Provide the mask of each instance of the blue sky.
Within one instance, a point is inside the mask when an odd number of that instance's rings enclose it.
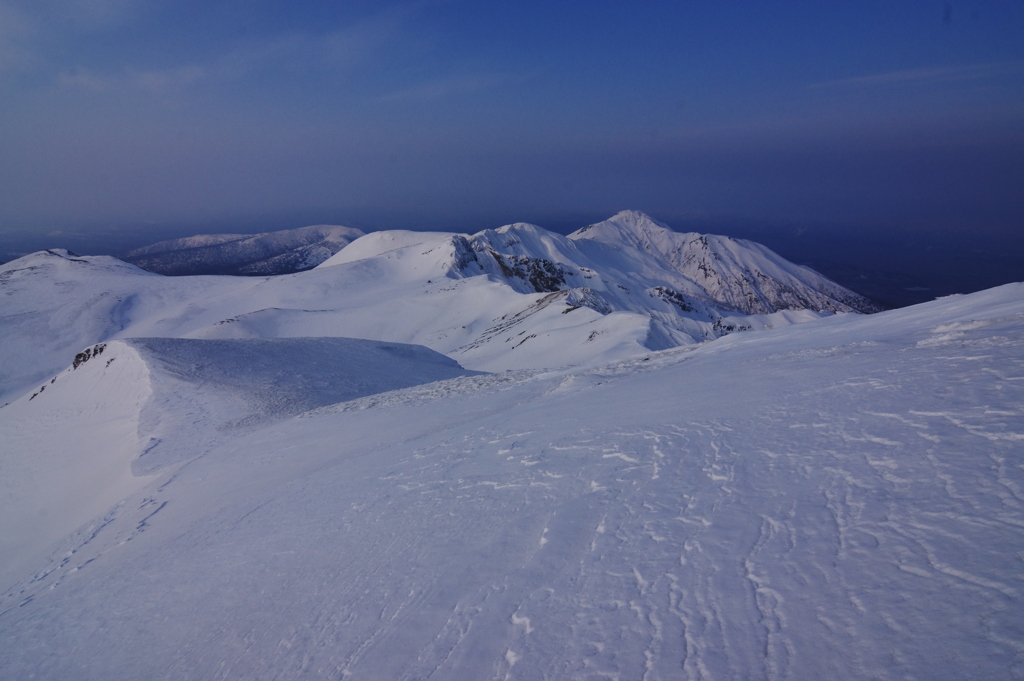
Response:
[[[0,0],[0,229],[78,229],[183,225],[206,231],[284,228],[329,221],[368,229],[400,227],[476,229],[518,220],[552,224],[603,217],[623,208],[638,208],[670,222],[709,219],[1020,232],[1024,222],[1024,0],[981,2],[494,2],[426,1],[409,3],[248,0]]]

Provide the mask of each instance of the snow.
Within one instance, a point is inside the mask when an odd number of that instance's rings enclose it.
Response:
[[[312,225],[307,227],[260,234],[234,234],[200,235],[161,242],[131,251],[126,257],[127,261],[153,272],[170,275],[203,274],[266,275],[290,273],[315,267],[364,234],[361,230],[337,225]]]
[[[746,254],[749,267],[738,273],[723,270],[718,277],[755,277],[765,290],[784,291],[804,302],[762,306],[768,313],[750,315],[731,304],[716,309],[707,290],[659,255],[623,245],[613,248],[594,240],[565,237],[532,225],[518,223],[472,235],[391,231],[363,235],[313,270],[275,277],[157,276],[107,256],[78,257],[60,250],[37,253],[0,266],[0,357],[0,404],[12,401],[61,371],[82,348],[104,341],[144,337],[225,339],[292,337],[348,337],[423,345],[450,356],[467,368],[485,371],[591,365],[711,339],[739,330],[771,328],[815,319],[842,308],[813,286],[832,291],[830,282],[793,283],[803,267],[764,258],[755,245],[735,246],[731,252]],[[647,231],[669,240],[682,236],[658,226]],[[754,267],[759,262],[778,276],[775,280]],[[187,240],[170,253],[190,253]],[[249,243],[252,239],[236,239],[217,246]]]
[[[623,211],[608,220],[582,228],[567,237],[592,253],[600,253],[603,248],[630,254],[641,253],[651,256],[664,268],[679,273],[699,287],[700,295],[716,306],[749,314],[766,314],[782,309],[812,309],[839,312],[876,312],[880,308],[862,297],[834,283],[809,268],[788,262],[764,246],[750,241],[721,236],[674,232],[667,226],[638,211]],[[637,271],[637,264],[630,264],[629,269]]]
[[[150,476],[133,477],[129,466],[138,453],[139,410],[151,394],[148,367],[130,348],[113,348],[74,370],[69,369],[61,376],[60,384],[48,382],[38,391],[0,410],[0,557],[0,581],[8,583],[11,575],[30,570],[45,554],[51,545],[152,481]]]
[[[325,405],[448,378],[472,375],[451,359],[420,346],[340,338],[280,339],[225,341],[152,338],[109,342],[89,348],[64,372],[0,411],[0,480],[5,481],[0,496],[0,578],[76,528],[152,480],[153,473],[195,458],[224,440],[261,425]]]
[[[49,553],[6,574],[0,609],[0,678],[705,679],[765,678],[900,679],[1018,678],[1024,675],[1024,460],[1024,284],[873,315],[840,314],[653,352],[641,349],[620,361],[460,376],[327,404],[274,408],[243,400],[258,418],[213,439],[194,457],[157,469],[77,515],[78,528],[35,526],[49,537]],[[123,405],[153,404],[160,375],[188,383],[162,394],[184,398],[214,389],[254,397],[278,368],[252,339],[124,342],[59,376],[53,388],[0,409],[1,461],[30,461],[43,496],[59,494],[47,475],[64,465],[87,471],[92,458],[124,468],[132,428],[109,426],[127,442],[118,452],[91,448],[90,419],[80,415],[55,428],[60,410],[86,416],[95,407],[111,422],[133,418]],[[216,302],[203,307],[179,290],[143,291],[150,277],[120,273],[140,286],[140,306],[167,305],[152,328],[207,329],[218,305],[264,295],[272,280],[240,288],[203,280]],[[312,271],[303,288],[360,295],[351,282],[423,254],[422,244]],[[498,302],[514,299],[483,277],[443,281]],[[322,363],[299,361],[315,354],[269,345],[313,382]],[[7,435],[17,427],[21,444],[52,435],[40,462]],[[410,350],[409,362],[459,370],[423,350]],[[357,364],[369,372],[390,366],[368,357]],[[165,434],[166,442],[189,435],[185,424]],[[287,323],[312,323],[293,306]],[[10,509],[21,505],[12,486],[4,492]],[[159,408],[181,415],[179,407],[157,400]],[[25,417],[31,407],[51,416]]]

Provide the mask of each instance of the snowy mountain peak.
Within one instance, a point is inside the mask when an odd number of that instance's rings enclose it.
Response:
[[[363,235],[314,269],[285,277],[161,277],[110,257],[76,257],[66,251],[44,251],[0,266],[0,291],[5,307],[0,333],[0,403],[25,393],[60,369],[84,346],[102,341],[136,337],[184,337],[214,339],[346,336],[421,344],[449,355],[471,369],[496,370],[574,365],[710,340],[735,331],[760,329],[808,321],[832,312],[873,311],[871,303],[808,269],[789,262],[755,243],[707,235],[678,233],[639,212],[626,211],[568,237],[523,222],[472,234],[384,231]],[[245,238],[220,244],[233,247],[253,241]]]
[[[55,263],[59,261],[70,261],[89,262],[91,258],[80,256],[73,252],[66,249],[58,248],[54,248],[31,253],[4,264],[0,266],[4,270],[12,269],[16,266],[22,268],[36,266],[48,263]]]
[[[76,254],[66,249],[60,248],[56,248],[40,252],[47,254],[65,258],[73,258],[81,257]]]
[[[526,233],[527,234],[548,234],[548,230],[530,223],[520,222],[516,222],[498,228],[492,231],[498,233],[505,234],[509,233],[514,234]],[[486,232],[491,230],[485,230],[484,233]]]
[[[640,211],[632,210],[624,210],[604,221],[586,226],[568,236],[571,240],[586,239],[612,244],[624,244],[650,251],[653,244],[664,239],[665,233],[674,234],[671,228]]]
[[[32,253],[0,265],[0,275],[4,275],[3,280],[10,281],[12,277],[16,278],[24,273],[40,269],[59,270],[64,270],[72,268],[91,268],[95,271],[113,271],[147,275],[151,274],[135,266],[111,256],[80,256],[66,249],[56,248]]]
[[[623,211],[605,221],[591,225],[568,236],[579,245],[588,242],[618,251],[638,251],[654,258],[661,266],[680,274],[700,288],[699,296],[715,306],[751,314],[764,314],[783,309],[808,309],[832,312],[877,312],[880,308],[869,300],[835,283],[809,268],[791,263],[764,246],[753,242],[716,235],[707,235],[694,232],[680,233],[638,211]]]

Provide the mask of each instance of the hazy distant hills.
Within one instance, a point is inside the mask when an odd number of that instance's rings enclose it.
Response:
[[[357,229],[335,225],[314,225],[300,228],[252,235],[236,234],[200,235],[161,242],[131,251],[123,259],[148,271],[173,276],[208,274],[248,275],[267,275],[291,273],[311,269],[332,256],[349,243],[365,233]]]

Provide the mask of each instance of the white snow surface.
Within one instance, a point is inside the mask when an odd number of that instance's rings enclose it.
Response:
[[[78,351],[97,342],[145,337],[227,339],[293,337],[346,337],[425,345],[474,370],[495,371],[604,363],[652,351],[706,341],[736,331],[784,326],[839,312],[874,310],[867,300],[750,242],[678,234],[640,213],[625,213],[590,229],[594,240],[578,233],[568,238],[522,222],[472,235],[393,231],[372,233],[357,239],[314,270],[273,277],[157,276],[107,256],[79,257],[62,250],[41,251],[0,267],[0,405],[27,393],[64,368]],[[698,263],[644,246],[653,240],[699,255]],[[216,247],[247,242],[234,239]],[[696,277],[707,270],[713,279]]]
[[[740,333],[605,364],[466,376],[364,396],[291,416],[303,404],[254,399],[277,368],[255,344],[232,359],[233,338],[211,346],[148,340],[111,343],[37,394],[0,409],[4,502],[49,540],[48,552],[7,571],[0,589],[0,679],[93,679],[1010,679],[1024,675],[1024,286],[1013,285],[870,316],[839,314],[781,328]],[[191,447],[192,455],[128,478],[136,405],[156,404],[157,413],[188,414],[181,406],[154,400],[157,372],[181,382],[168,393],[183,399],[214,389],[249,396],[244,409],[215,417],[217,437]],[[109,286],[131,279],[139,296],[126,314],[164,305],[152,328],[206,329],[217,313],[183,294],[194,284],[225,298],[258,296],[269,281],[236,288],[201,278],[181,289],[145,289],[154,278],[103,260],[77,263],[55,254],[34,267],[105,268]],[[394,265],[400,250],[317,270],[308,287],[339,291],[364,268]],[[74,478],[95,463],[110,470],[90,506],[75,499],[98,483]],[[32,510],[33,499],[66,497],[77,512]],[[286,322],[266,312],[249,330]],[[307,365],[271,342],[272,356]],[[410,350],[410,364],[430,363],[433,356]],[[191,437],[184,422],[163,440]],[[360,371],[389,373],[370,357]],[[19,489],[21,479],[36,480],[38,493]],[[103,299],[80,321],[98,320]]]
[[[317,407],[429,382],[472,374],[447,357],[420,346],[341,338],[262,339],[233,341],[151,338],[102,343],[84,350],[67,369],[33,392],[0,411],[0,544],[0,577],[38,556],[38,552],[152,479],[152,473],[186,462],[226,440],[271,421],[280,420]]]
[[[170,275],[205,274],[264,275],[290,273],[310,269],[329,258],[364,233],[360,230],[338,225],[312,225],[306,227],[259,234],[231,234],[201,235],[164,241],[131,251],[124,259],[149,271]]]
[[[608,220],[582,228],[567,237],[592,252],[609,249],[631,255],[638,253],[651,257],[664,268],[681,274],[698,288],[693,294],[704,298],[716,306],[752,314],[770,313],[780,309],[809,309],[842,312],[856,311],[867,312],[878,311],[877,306],[807,267],[794,265],[760,244],[746,240],[696,233],[680,233],[638,211],[623,211]]]

